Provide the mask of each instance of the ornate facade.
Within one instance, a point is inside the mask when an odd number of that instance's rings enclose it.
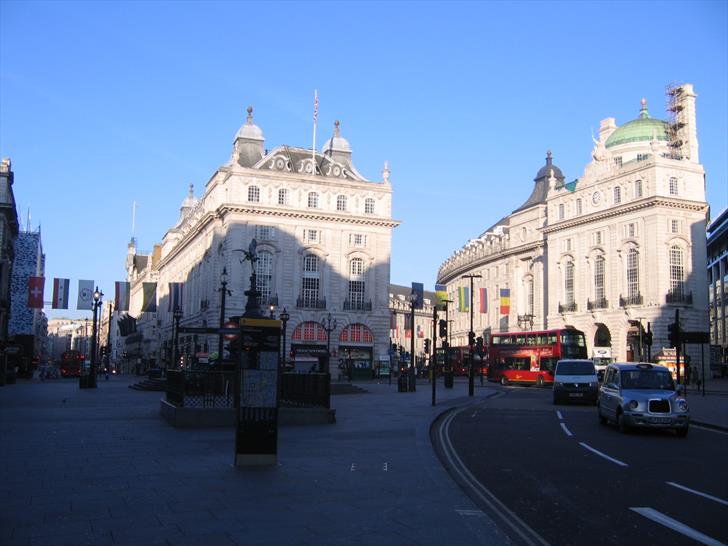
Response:
[[[548,152],[545,165],[536,173],[534,189],[524,204],[462,247],[441,265],[437,281],[447,285],[449,299],[456,301],[458,288],[470,285],[462,276],[468,274],[482,275],[475,282],[475,290],[486,288],[488,300],[480,313],[477,296],[474,331],[484,333],[573,326],[585,332],[590,352],[595,347],[611,347],[612,356],[618,360],[647,358],[646,338],[648,322],[653,333],[652,355],[667,345],[667,328],[678,308],[684,330],[707,331],[706,227],[705,176],[699,158],[693,85],[668,89],[668,121],[650,118],[644,98],[638,118],[618,127],[613,117],[603,120],[592,153],[592,159],[581,177],[568,183]],[[469,313],[454,312],[453,345],[466,345],[469,326]],[[500,307],[502,289],[510,294],[510,308]]]
[[[391,218],[391,186],[386,162],[381,183],[366,180],[354,167],[350,145],[340,134],[339,122],[321,152],[283,145],[265,151],[263,133],[254,123],[250,107],[247,120],[235,137],[230,160],[212,174],[200,198],[195,198],[192,187],[181,205],[179,219],[152,253],[139,254],[133,241],[128,250],[127,277],[132,282],[130,315],[137,316],[136,346],[130,354],[167,361],[171,355],[173,314],[169,301],[168,283],[184,283],[181,326],[219,327],[221,312],[221,275],[225,270],[228,280],[224,317],[240,316],[244,311],[251,268],[250,262],[242,260],[253,239],[257,240],[257,287],[262,295],[262,308],[277,315],[285,308],[290,315],[286,331],[286,347],[290,357],[316,359],[324,356],[330,345],[334,363],[345,350],[348,357],[371,361],[388,360],[389,328],[388,294],[392,229],[400,223]],[[179,335],[180,354],[214,356],[218,347],[218,335]],[[157,282],[159,307],[156,313],[141,313],[143,282]],[[329,341],[321,322],[330,313],[336,324]]]

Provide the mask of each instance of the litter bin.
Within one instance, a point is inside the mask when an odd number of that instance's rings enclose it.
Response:
[[[416,390],[416,377],[414,374],[410,373],[408,375],[407,373],[408,383],[408,388],[409,392],[415,392]]]
[[[445,388],[453,388],[454,384],[454,373],[451,371],[445,371],[444,374],[444,384]]]
[[[400,374],[398,378],[398,392],[407,392],[408,390],[407,374]]]

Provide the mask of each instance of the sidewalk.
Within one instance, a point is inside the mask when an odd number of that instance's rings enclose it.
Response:
[[[64,546],[247,545],[509,545],[507,537],[469,499],[450,478],[434,455],[429,438],[429,424],[448,407],[473,403],[495,392],[489,387],[477,387],[475,398],[467,398],[467,383],[457,382],[454,389],[445,390],[438,384],[438,405],[432,408],[430,384],[419,383],[417,393],[398,393],[396,383],[366,383],[367,394],[332,396],[338,422],[333,425],[279,428],[278,467],[233,468],[233,429],[174,429],[159,417],[160,392],[141,392],[126,388],[136,377],[117,377],[99,383],[99,389],[80,390],[74,380],[17,383],[0,389],[0,444],[4,455],[0,471],[0,545]]]
[[[728,377],[721,378],[707,378],[705,386],[705,395],[703,395],[703,388],[699,388],[695,385],[690,385],[686,393],[691,415],[691,423],[721,430],[728,431]]]

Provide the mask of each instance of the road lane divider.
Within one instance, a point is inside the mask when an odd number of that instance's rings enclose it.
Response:
[[[723,505],[728,506],[728,501],[722,499],[706,493],[701,492],[673,482],[666,482],[668,485],[705,498],[716,502]]]
[[[601,457],[602,457],[609,461],[621,466],[626,467],[630,465],[621,461],[617,459],[613,458],[583,442],[579,442],[579,445]]]
[[[631,510],[653,521],[671,529],[692,539],[708,546],[726,546],[725,544],[694,529],[660,512],[648,507],[630,507]]]
[[[573,435],[569,429],[567,427],[565,423],[561,422],[560,425],[562,429],[565,433],[567,436],[572,437]]]
[[[556,410],[556,412],[557,416],[560,421],[563,420],[563,417],[560,411],[561,410]]]
[[[458,480],[462,486],[466,487],[480,502],[487,507],[492,518],[498,520],[499,524],[506,526],[513,532],[528,546],[549,546],[548,542],[544,540],[541,536],[513,512],[476,478],[469,470],[459,457],[450,439],[449,428],[455,417],[467,408],[462,408],[450,412],[441,422],[436,434],[443,455],[446,459],[450,470],[457,475]]]

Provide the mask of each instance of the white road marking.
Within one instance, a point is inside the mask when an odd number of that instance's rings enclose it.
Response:
[[[486,515],[480,510],[458,509],[456,509],[455,512],[462,516],[474,516],[483,517]]]
[[[593,448],[584,442],[580,442],[581,446],[602,457],[612,462],[621,466],[627,467],[629,465],[617,459],[611,457]]]
[[[383,464],[383,471],[387,472],[388,470],[388,463],[386,462],[384,463]]]
[[[356,470],[356,463],[351,463],[350,470],[352,472]]]
[[[565,423],[561,422],[560,425],[563,430],[567,435],[568,436],[572,436],[574,435],[570,432]]]
[[[695,494],[714,501],[724,505],[728,506],[728,501],[722,499],[687,487],[673,482],[665,482],[669,485],[688,492]]]
[[[559,420],[563,420],[563,417],[559,409],[558,411],[557,409],[556,413],[558,417]]]
[[[728,435],[728,432],[723,431],[715,429],[716,428],[706,427],[693,423],[691,423],[691,427],[697,428],[708,431],[724,435]]]
[[[696,541],[709,546],[725,546],[724,544],[678,521],[673,519],[668,516],[648,507],[630,507],[631,510],[655,522],[665,526]]]

